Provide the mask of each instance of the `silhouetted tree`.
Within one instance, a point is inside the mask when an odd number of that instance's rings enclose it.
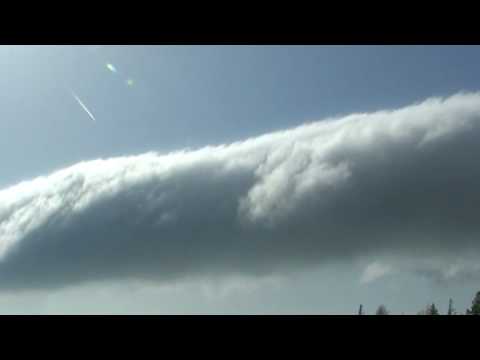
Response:
[[[447,315],[455,315],[455,310],[453,306],[453,301],[450,297],[449,302],[449,303]]]
[[[436,307],[434,303],[431,303],[433,304],[427,306],[426,311],[426,315],[439,315],[438,309]]]
[[[472,302],[472,306],[471,309],[467,310],[467,315],[480,315],[480,291],[478,291],[475,296]]]
[[[358,315],[364,315],[363,309],[363,305],[361,303],[358,311]]]
[[[387,315],[389,314],[386,307],[383,304],[379,306],[376,312],[376,315]]]
[[[434,303],[430,304],[428,304],[425,308],[417,313],[417,315],[439,315],[439,313]]]

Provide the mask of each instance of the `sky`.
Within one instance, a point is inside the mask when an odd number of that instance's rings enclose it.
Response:
[[[433,301],[445,313],[450,297],[458,311],[465,312],[478,288],[480,275],[477,213],[480,173],[474,163],[480,129],[480,47],[474,46],[92,46],[0,46],[0,272],[0,313],[29,314],[69,313],[148,314],[355,314],[360,304],[372,314],[381,303],[394,313],[416,313]]]

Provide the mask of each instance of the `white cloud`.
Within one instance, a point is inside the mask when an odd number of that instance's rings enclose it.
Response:
[[[479,251],[478,235],[480,224],[477,219],[480,175],[476,155],[480,150],[480,93],[454,95],[446,99],[437,98],[397,110],[351,115],[337,119],[330,119],[230,144],[168,154],[147,153],[142,155],[87,161],[0,191],[0,288],[32,288],[55,287],[86,281],[130,277],[168,281],[181,277],[215,274],[266,274],[282,269],[319,265],[323,262],[382,253],[447,257],[452,251],[470,253]]]
[[[393,269],[390,265],[381,263],[379,262],[373,262],[366,267],[361,277],[360,282],[363,284],[365,284],[373,282],[391,273]]]

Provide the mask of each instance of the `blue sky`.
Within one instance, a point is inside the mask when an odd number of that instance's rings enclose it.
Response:
[[[9,151],[3,151],[0,159],[9,169],[0,180],[0,184],[10,184],[81,160],[154,151],[165,151],[231,142],[327,117],[404,106],[431,96],[444,96],[460,91],[477,90],[480,77],[477,67],[480,59],[480,48],[472,46],[261,46],[28,46],[1,46],[0,51],[0,67],[2,83],[1,112],[4,119],[0,126],[0,142]],[[95,115],[99,122],[93,124],[71,96],[67,87],[72,88]],[[113,63],[119,73],[109,72],[105,63]],[[129,77],[136,82],[131,88],[124,83]]]
[[[448,96],[461,92],[480,91],[480,47],[474,46],[0,46],[0,164],[0,189],[83,161],[156,151],[164,153],[185,148],[193,148],[234,142],[330,117],[387,109],[400,108],[433,96]],[[365,286],[358,285],[359,263],[349,263],[336,270],[344,279],[336,291],[328,292],[332,278],[334,265],[305,274],[300,282],[293,281],[280,290],[265,290],[245,299],[244,303],[229,308],[227,297],[223,305],[215,304],[227,311],[263,311],[266,303],[282,294],[284,300],[275,309],[289,311],[295,307],[294,293],[310,299],[298,302],[298,311],[339,312],[355,309],[360,302],[371,302],[370,309],[383,302],[399,311],[414,311],[429,301],[447,301],[450,295],[463,307],[467,306],[475,290],[469,284],[444,287],[430,284],[415,276],[400,274],[391,277],[401,285],[393,286],[391,282],[381,282]],[[98,120],[93,122],[74,99],[68,89],[74,90]],[[150,302],[151,312],[161,312],[167,309]],[[129,304],[117,311],[135,312],[135,303]],[[107,63],[113,64],[118,72],[109,71]],[[17,311],[28,311],[29,303]],[[67,304],[71,299],[66,294],[63,301]],[[409,295],[402,298],[403,288]],[[133,85],[126,84],[129,79],[133,80]],[[173,307],[174,313],[183,309]],[[204,311],[212,311],[208,304]],[[195,306],[193,311],[203,311]]]

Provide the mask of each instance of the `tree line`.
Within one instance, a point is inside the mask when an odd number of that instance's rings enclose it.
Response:
[[[480,291],[478,291],[472,301],[472,306],[469,308],[467,308],[464,314],[467,315],[480,315]],[[441,315],[438,309],[434,303],[432,303],[427,305],[424,309],[420,310],[416,315]],[[444,315],[461,315],[463,314],[458,312],[454,307],[452,299],[449,299],[449,303],[447,313]],[[376,310],[375,315],[389,315],[390,313],[385,305],[381,304]],[[360,304],[357,315],[365,315],[363,304]]]

